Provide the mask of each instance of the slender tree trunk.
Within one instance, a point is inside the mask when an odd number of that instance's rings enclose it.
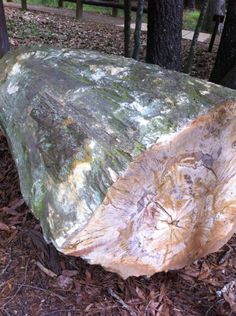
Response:
[[[197,42],[202,24],[206,13],[208,2],[210,0],[203,0],[201,12],[195,29],[194,35],[192,40],[189,54],[186,66],[185,67],[184,72],[190,74],[192,69],[192,67],[195,51],[197,44]]]
[[[215,83],[220,83],[226,75],[236,64],[236,0],[229,0],[228,5],[227,14],[224,27],[220,44],[217,55],[215,64],[212,73],[209,80]]]
[[[165,68],[180,71],[181,67],[181,51],[182,29],[183,5],[183,0],[168,0],[170,1],[162,0],[148,0],[148,23],[147,46],[147,53],[146,60],[148,63],[157,64]]]
[[[124,11],[125,15],[124,20],[124,53],[125,57],[130,57],[131,52],[130,45],[131,29],[130,31],[131,17],[131,0],[124,0]]]
[[[144,5],[144,0],[138,0],[137,10],[136,15],[136,23],[134,35],[134,48],[132,56],[134,59],[138,60],[140,48],[141,46],[141,35],[142,21]]]
[[[0,0],[0,58],[10,49],[8,37],[7,30],[5,15],[4,11],[3,2],[4,1]]]

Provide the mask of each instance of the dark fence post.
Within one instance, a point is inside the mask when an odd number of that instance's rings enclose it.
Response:
[[[76,19],[81,19],[83,15],[83,5],[82,0],[76,0]]]
[[[63,0],[58,0],[58,8],[62,8],[63,6]]]
[[[114,8],[113,6],[112,11],[112,15],[113,17],[117,17],[118,15],[118,8]],[[119,3],[119,0],[114,0],[115,3]]]
[[[27,0],[21,0],[21,9],[24,11],[28,10],[27,9]]]

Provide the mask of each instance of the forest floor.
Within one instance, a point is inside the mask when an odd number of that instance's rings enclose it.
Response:
[[[47,245],[42,237],[40,225],[28,209],[21,196],[17,173],[5,136],[0,131],[0,315],[5,316],[19,315],[26,316],[49,316],[106,315],[157,316],[232,315],[236,312],[236,240],[235,236],[219,251],[193,263],[183,269],[166,273],[159,273],[150,278],[142,277],[133,277],[123,280],[115,274],[107,272],[99,266],[93,266],[88,264],[81,259],[65,256],[57,252],[52,245]],[[122,55],[123,49],[123,31],[119,28],[113,28],[103,24],[78,22],[72,19],[7,9],[7,14],[11,47],[15,48],[24,45],[30,45],[47,44],[61,47],[86,48],[114,54]],[[207,53],[207,44],[199,44],[194,65],[193,75],[202,78],[208,78],[215,58],[215,52]],[[185,49],[189,48],[189,42],[182,42]],[[147,35],[143,33],[143,44]],[[141,53],[144,57],[145,47]],[[184,50],[183,59],[187,54]]]

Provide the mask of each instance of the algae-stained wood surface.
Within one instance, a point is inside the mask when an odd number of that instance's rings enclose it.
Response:
[[[48,48],[36,48],[31,50],[23,50],[7,55],[0,63],[0,123],[8,138],[18,169],[23,196],[32,210],[40,220],[47,239],[52,241],[60,251],[82,256],[93,263],[99,263],[109,270],[117,272],[124,276],[145,274],[150,275],[157,271],[180,267],[194,259],[217,248],[232,235],[234,226],[218,234],[217,245],[206,246],[211,236],[211,229],[218,216],[209,198],[200,203],[198,198],[191,202],[197,196],[208,197],[205,187],[210,186],[211,190],[217,183],[212,164],[219,158],[216,153],[222,151],[221,143],[226,136],[232,141],[232,133],[236,92],[178,73],[164,70],[156,66],[139,63],[133,60],[86,51],[63,50]],[[230,103],[219,108],[202,120],[198,119],[197,127],[180,131],[192,120],[206,113],[218,103],[226,101]],[[194,215],[184,221],[187,226],[183,228],[179,223],[178,213],[184,218],[189,213]],[[196,239],[200,232],[196,227],[210,232],[204,240]],[[173,179],[169,181],[174,174],[185,179],[184,185]],[[179,229],[187,230],[188,234],[168,230],[173,225]],[[179,165],[188,170],[183,174],[179,172]],[[173,142],[177,144],[172,151],[167,150]],[[220,166],[224,165],[228,158],[224,156]],[[233,146],[227,143],[226,153]],[[207,219],[205,228],[201,218]],[[192,254],[186,256],[185,249],[190,253],[193,248]],[[152,144],[165,144],[160,148]],[[225,117],[221,125],[219,117]],[[213,214],[214,220],[205,214]],[[203,138],[212,140],[204,143]],[[190,220],[195,221],[193,225],[189,225]],[[179,197],[176,191],[180,186]],[[231,213],[230,220],[235,220]],[[222,133],[227,126],[226,134]]]

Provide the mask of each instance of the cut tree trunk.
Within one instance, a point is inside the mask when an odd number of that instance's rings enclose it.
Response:
[[[0,64],[0,123],[7,136],[19,174],[22,193],[28,205],[41,222],[45,237],[64,253],[85,258],[91,263],[100,264],[107,269],[118,273],[125,278],[131,275],[151,275],[156,272],[180,268],[196,259],[219,249],[235,233],[236,221],[235,149],[236,137],[236,91],[225,88],[175,72],[167,71],[155,65],[149,65],[129,59],[91,52],[40,48],[41,49],[17,51],[4,57]],[[223,105],[217,107],[213,105],[223,101]]]

